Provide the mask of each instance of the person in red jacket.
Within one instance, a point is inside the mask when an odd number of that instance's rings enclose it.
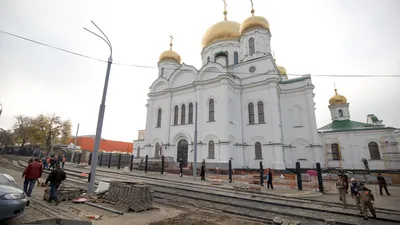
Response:
[[[24,184],[24,192],[26,193],[27,197],[30,197],[33,189],[35,185],[37,180],[41,177],[43,169],[42,165],[39,163],[39,159],[36,158],[34,161],[27,166],[23,173],[22,178],[25,177]]]

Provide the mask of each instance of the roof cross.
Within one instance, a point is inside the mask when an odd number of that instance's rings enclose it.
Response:
[[[172,47],[173,43],[172,43],[174,39],[172,35],[169,35],[170,39],[170,50],[172,50]]]

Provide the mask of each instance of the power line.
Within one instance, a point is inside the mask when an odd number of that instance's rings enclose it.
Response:
[[[89,56],[79,53],[71,51],[61,48],[47,44],[24,37],[1,30],[0,32],[8,35],[14,37],[27,41],[37,44],[41,45],[71,54],[89,59],[105,63],[109,63],[105,60],[104,60]],[[330,74],[322,74],[318,75],[313,73],[312,77],[329,77],[362,78],[395,78],[400,77],[400,74],[394,74],[390,75],[386,74],[379,75],[367,74],[359,74],[361,75],[351,74],[346,75],[344,74],[336,74],[338,75]],[[152,66],[141,65],[122,63],[117,62],[113,62],[114,65],[133,67],[139,68],[154,69],[158,69],[158,67]],[[237,75],[254,75],[254,73],[242,72],[230,72],[230,74]],[[177,69],[173,69],[165,68],[165,70],[180,71],[191,71],[198,72],[198,70]],[[296,76],[300,77],[304,74],[286,74],[289,76]],[[223,73],[220,71],[207,71],[210,73]],[[271,74],[272,77],[277,74]]]

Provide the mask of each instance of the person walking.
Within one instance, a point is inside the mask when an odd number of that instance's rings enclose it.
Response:
[[[23,178],[25,177],[24,184],[24,191],[28,198],[29,197],[30,197],[37,180],[41,177],[43,169],[42,165],[39,163],[39,159],[36,158],[34,161],[27,166],[22,175],[22,179]]]
[[[360,183],[356,181],[356,179],[355,178],[351,178],[351,183],[350,187],[351,193],[352,198],[355,199],[357,209],[361,212],[359,213],[362,214],[363,212],[361,207],[360,196],[360,192],[359,194],[360,188]]]
[[[266,176],[267,183],[267,187],[269,190],[270,186],[273,191],[273,182],[272,184],[273,178],[272,173],[270,168],[268,168],[267,177]]]
[[[51,203],[52,200],[55,200],[57,206],[61,201],[57,198],[57,190],[62,182],[66,179],[66,175],[64,171],[60,169],[60,165],[58,164],[54,170],[50,173],[45,182],[47,185],[50,181],[50,195],[49,202]]]
[[[389,196],[392,195],[388,192],[387,185],[385,178],[383,176],[382,177],[380,173],[378,173],[377,179],[379,187],[380,193],[380,195],[383,195],[382,190],[382,188],[385,189],[386,194]]]
[[[344,179],[343,176],[339,175],[338,178],[338,182],[337,180],[336,186],[339,192],[339,200],[342,201],[343,205],[343,208],[347,207],[346,206],[346,184]]]
[[[184,164],[183,159],[180,159],[179,168],[180,166],[180,177],[184,176],[183,175],[183,168]]]
[[[66,159],[66,158],[64,155],[62,158],[62,163],[61,164],[63,170],[65,165]]]
[[[205,160],[204,158],[202,163],[200,177],[201,175],[201,180],[205,181]]]
[[[362,209],[364,216],[364,220],[368,220],[368,209],[370,210],[372,215],[373,215],[373,218],[377,218],[375,210],[373,206],[374,196],[371,190],[367,188],[363,185],[361,185],[360,195],[361,201]]]

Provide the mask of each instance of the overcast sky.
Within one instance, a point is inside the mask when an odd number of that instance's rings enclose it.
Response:
[[[365,122],[367,114],[373,113],[387,125],[400,127],[400,78],[347,78],[317,77],[322,74],[339,75],[373,75],[400,74],[400,0],[254,0],[256,15],[264,16],[271,25],[272,40],[271,44],[279,65],[285,66],[289,74],[311,74],[315,89],[316,114],[318,127],[322,127],[331,121],[328,102],[333,93],[335,82],[339,93],[346,96],[349,102],[352,120]],[[159,54],[168,48],[170,33],[175,37],[174,48],[181,56],[184,63],[201,68],[201,39],[207,28],[223,19],[223,0],[148,0],[144,1],[100,0],[34,0],[0,0],[0,30],[9,32],[72,51],[104,60],[108,58],[108,47],[101,40],[85,31],[82,27],[97,31],[89,21],[94,20],[108,36],[112,43],[114,62],[156,67]],[[80,122],[80,134],[95,134],[99,107],[107,64],[69,54],[0,33],[0,101],[4,108],[0,121],[0,127],[11,128],[14,115],[31,115],[55,113],[73,122],[73,133]],[[137,138],[137,130],[145,128],[146,111],[145,107],[149,85],[157,78],[157,69],[112,65],[102,137],[107,139],[129,141]],[[241,22],[250,16],[251,5],[249,0],[227,0],[228,19]]]

